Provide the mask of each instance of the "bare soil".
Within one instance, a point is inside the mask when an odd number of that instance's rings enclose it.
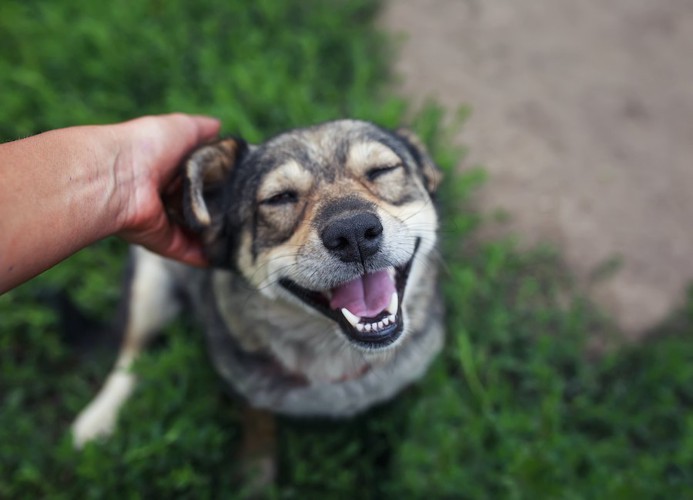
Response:
[[[384,9],[381,24],[392,32],[404,35],[396,69],[402,78],[401,92],[418,103],[430,97],[452,110],[462,105],[472,106],[473,114],[458,139],[471,151],[461,168],[482,163],[490,174],[490,180],[478,195],[477,203],[486,214],[501,210],[510,215],[510,221],[486,233],[513,233],[524,246],[546,241],[558,247],[583,284],[601,264],[615,258],[622,263],[616,274],[589,288],[591,296],[611,314],[629,338],[639,338],[683,301],[685,288],[693,279],[693,3],[689,0],[534,0],[528,3],[505,0],[391,0]]]

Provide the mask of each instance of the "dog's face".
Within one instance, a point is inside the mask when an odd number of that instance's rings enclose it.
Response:
[[[425,269],[425,263],[436,242],[437,216],[431,197],[439,183],[439,172],[416,137],[406,131],[388,132],[369,123],[349,120],[334,122],[282,134],[258,146],[250,146],[238,139],[223,139],[197,150],[186,163],[184,205],[189,224],[202,233],[213,266],[235,269],[253,287],[268,298],[284,300],[313,314],[322,315],[340,327],[334,330],[345,336],[356,348],[369,351],[382,350],[397,344],[406,334],[404,307],[408,289]]]

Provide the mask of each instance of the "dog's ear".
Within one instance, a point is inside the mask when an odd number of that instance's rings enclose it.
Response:
[[[405,145],[408,151],[412,156],[417,164],[425,187],[430,195],[435,193],[442,179],[442,173],[430,156],[424,144],[416,134],[407,128],[400,128],[395,131],[396,136],[400,138]]]
[[[183,180],[183,207],[185,222],[193,230],[197,232],[204,232],[212,227],[214,220],[213,213],[219,209],[223,186],[232,174],[235,167],[249,150],[245,140],[233,137],[227,137],[210,143],[201,147],[193,152],[184,165]]]

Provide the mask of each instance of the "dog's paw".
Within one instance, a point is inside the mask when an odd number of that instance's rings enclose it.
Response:
[[[97,396],[79,415],[72,426],[73,445],[79,449],[89,442],[99,438],[107,437],[113,433],[119,410],[131,393],[135,385],[135,376],[125,371],[118,371],[111,374]]]

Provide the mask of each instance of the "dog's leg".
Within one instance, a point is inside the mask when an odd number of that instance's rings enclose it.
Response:
[[[110,435],[114,429],[119,409],[126,401],[135,387],[136,379],[130,368],[148,342],[177,312],[180,305],[176,293],[175,283],[165,260],[139,247],[134,247],[132,253],[134,270],[130,281],[126,286],[126,319],[124,329],[124,339],[115,366],[99,393],[79,415],[72,426],[73,440],[76,447],[80,448],[86,443],[98,437]]]
[[[255,409],[245,404],[242,415],[243,439],[240,454],[241,474],[247,486],[247,493],[251,498],[258,495],[275,481],[277,473],[277,458],[276,451],[277,441],[276,418],[274,414],[266,410]]]

